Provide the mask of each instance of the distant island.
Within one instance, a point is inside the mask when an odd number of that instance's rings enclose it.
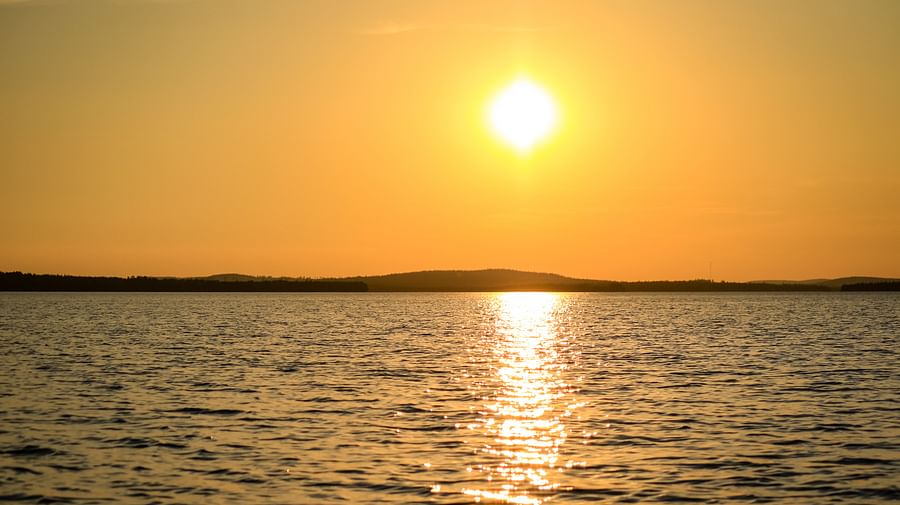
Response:
[[[587,292],[814,292],[837,291],[900,291],[900,279],[869,277],[849,277],[834,279],[818,279],[803,281],[764,281],[742,282],[714,281],[706,279],[666,281],[614,281],[570,278],[558,274],[529,272],[505,269],[467,270],[435,270],[384,275],[321,279],[251,276],[239,274],[219,274],[205,277],[177,278],[141,276],[131,277],[101,277],[37,274],[17,272],[0,272],[0,291],[189,292],[492,292],[525,291]]]

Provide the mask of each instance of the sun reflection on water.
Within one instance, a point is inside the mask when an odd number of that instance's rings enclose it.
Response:
[[[558,464],[560,448],[567,438],[564,420],[578,406],[571,397],[574,388],[565,382],[562,373],[569,366],[567,353],[568,343],[557,335],[556,326],[561,304],[559,295],[547,293],[506,293],[498,296],[499,312],[491,339],[494,367],[492,379],[496,385],[495,390],[484,399],[483,416],[476,427],[484,433],[487,441],[480,450],[489,460],[478,468],[489,482],[486,489],[464,489],[463,493],[471,496],[477,501],[524,504],[540,504],[560,488],[556,478],[563,469]]]

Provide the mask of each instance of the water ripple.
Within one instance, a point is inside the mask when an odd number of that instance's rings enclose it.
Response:
[[[27,503],[474,503],[723,503],[880,504],[900,501],[900,361],[896,360],[900,330],[900,298],[895,294],[418,294],[6,294],[0,301],[0,501]]]

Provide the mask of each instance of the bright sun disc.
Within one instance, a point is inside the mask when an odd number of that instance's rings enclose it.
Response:
[[[528,80],[520,79],[513,83],[499,94],[492,104],[490,110],[490,123],[497,134],[521,152],[529,151],[536,143],[548,135],[555,125],[556,119],[556,108],[550,96],[541,88]]]

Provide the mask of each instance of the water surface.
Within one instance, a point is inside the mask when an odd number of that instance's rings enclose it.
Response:
[[[0,293],[0,499],[36,503],[473,503],[679,503],[885,503],[900,500],[900,295],[862,293],[764,294],[134,294]]]

